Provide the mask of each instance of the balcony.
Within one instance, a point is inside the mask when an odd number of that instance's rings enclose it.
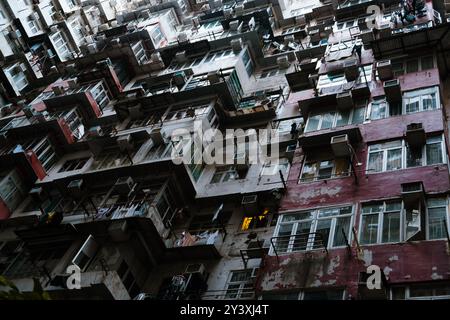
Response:
[[[185,231],[175,235],[175,239],[171,245],[170,243],[165,254],[165,259],[168,261],[183,259],[212,259],[222,257],[219,251],[226,237],[226,232],[224,228],[214,228],[212,229]]]
[[[323,233],[317,232],[309,232],[305,233],[301,233],[294,235],[290,235],[274,237],[270,239],[271,246],[270,250],[279,260],[279,255],[285,254],[293,252],[305,252],[315,250],[320,250],[328,255],[328,251],[327,246],[328,239],[324,237]]]

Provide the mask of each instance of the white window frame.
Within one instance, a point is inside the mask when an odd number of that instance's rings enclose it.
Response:
[[[251,284],[255,287],[256,274],[259,268],[247,268],[249,269],[237,270],[233,270],[229,272],[229,274],[225,289],[224,299],[247,300],[255,298],[254,288],[251,293],[251,296],[247,297],[242,297],[243,294],[247,294],[250,295],[250,293],[245,291],[245,286]],[[238,273],[240,272],[251,272],[251,275],[249,279],[238,281],[231,282],[234,273]],[[237,296],[233,297],[228,296],[228,290],[237,291],[235,294]],[[230,285],[239,285],[239,288],[229,289],[229,288]]]
[[[447,197],[438,197],[438,199],[442,199],[445,200],[445,204],[443,205],[430,206],[428,203],[429,200],[434,199],[432,198],[426,199],[426,217],[425,221],[426,221],[425,225],[426,231],[426,239],[429,240],[441,240],[446,238],[445,231],[444,233],[444,237],[440,238],[436,238],[430,239],[430,235],[429,214],[429,208],[440,208],[445,206],[446,210],[446,214],[445,217],[447,228],[450,233],[450,225],[449,204],[449,198]]]

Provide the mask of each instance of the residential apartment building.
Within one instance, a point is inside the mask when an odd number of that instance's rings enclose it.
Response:
[[[57,1],[23,2],[23,8],[8,2],[0,9],[4,40],[0,37],[2,68],[0,135],[0,273],[24,291],[32,291],[35,278],[54,299],[334,299],[437,299],[450,297],[448,128],[446,115],[449,103],[448,70],[450,37],[445,2],[418,0],[414,6],[402,1],[297,1],[275,0],[232,1]],[[229,161],[194,161],[216,145],[232,145]],[[381,289],[367,290],[368,266],[381,270]],[[265,152],[259,161],[251,161],[252,140]],[[223,133],[215,136],[195,136],[199,131]],[[73,268],[80,274],[79,283],[71,278]],[[264,131],[276,135],[276,140],[265,139]],[[224,157],[217,150],[212,155],[216,160]],[[235,136],[225,133],[237,129]],[[375,5],[381,10],[366,10]]]

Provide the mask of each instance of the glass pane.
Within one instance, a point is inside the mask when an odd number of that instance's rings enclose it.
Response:
[[[364,215],[362,219],[362,228],[361,243],[364,244],[370,244],[375,243],[377,242],[378,226],[378,214],[373,214],[371,215]]]
[[[402,150],[400,149],[395,149],[393,150],[388,150],[387,153],[387,165],[386,169],[389,170],[394,170],[401,169],[402,167]]]
[[[386,112],[387,103],[383,100],[381,101],[376,101],[372,102],[371,109],[371,113],[370,118],[373,120],[381,119],[385,118]]]
[[[400,212],[395,212],[397,213],[384,213],[383,216],[383,227],[382,242],[398,242],[400,239]]]
[[[336,224],[334,237],[333,242],[333,246],[343,246],[347,244],[344,236],[343,233],[344,232],[348,241],[349,241],[350,228],[350,224],[351,218],[350,216],[346,217],[341,217],[337,219]]]
[[[377,152],[371,152],[369,155],[368,171],[371,172],[381,172],[383,167],[383,152],[381,151]]]
[[[420,111],[419,108],[419,102],[420,98],[419,97],[415,97],[406,100],[406,113],[412,113]]]
[[[335,162],[335,176],[347,176],[349,173],[349,163],[347,159],[336,159]]]
[[[436,109],[437,105],[436,104],[436,96],[434,93],[432,94],[422,96],[423,110],[432,110]]]
[[[278,234],[277,236],[283,238],[280,238],[276,239],[276,251],[279,252],[286,252],[291,238],[290,236],[293,228],[293,224],[281,224],[279,228]]]

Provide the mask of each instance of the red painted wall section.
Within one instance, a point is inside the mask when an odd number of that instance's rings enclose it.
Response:
[[[383,270],[389,285],[423,281],[450,280],[450,261],[449,248],[446,241],[437,240],[386,245],[381,245],[361,247],[362,252],[358,255],[354,246],[350,258],[347,249],[339,249],[329,250],[328,254],[319,250],[304,253],[300,252],[282,256],[278,260],[276,256],[267,256],[257,281],[257,288],[259,292],[264,291],[285,290],[307,288],[345,287],[352,296],[357,296],[357,285],[360,272],[365,272],[368,265],[377,265]]]
[[[0,199],[0,220],[4,220],[8,219],[11,213],[9,209],[1,198]]]
[[[27,150],[25,154],[27,159],[36,175],[39,180],[40,180],[44,179],[47,174],[44,168],[34,152],[30,150]]]
[[[96,116],[96,117],[100,117],[102,113],[102,112],[97,103],[94,99],[90,93],[87,92],[85,93],[88,100],[93,111]]]
[[[75,142],[75,138],[70,128],[65,120],[61,118],[62,119],[58,119],[58,122],[62,132],[68,144],[71,144]]]

